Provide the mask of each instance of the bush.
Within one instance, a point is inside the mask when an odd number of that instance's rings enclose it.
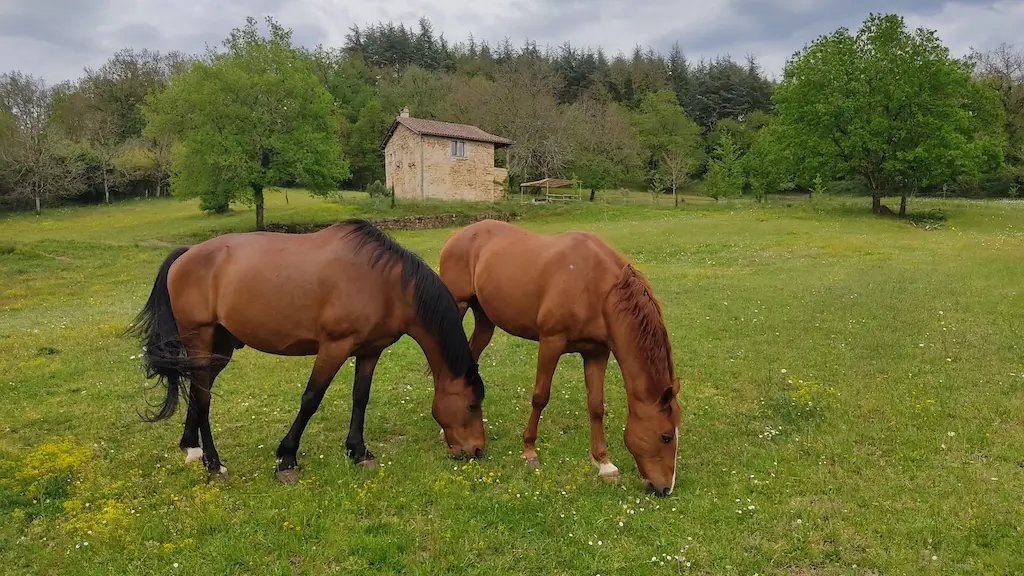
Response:
[[[385,186],[380,180],[376,180],[367,186],[366,191],[371,198],[376,197],[387,197],[393,195],[393,190]]]

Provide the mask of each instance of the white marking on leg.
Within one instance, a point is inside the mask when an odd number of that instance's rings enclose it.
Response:
[[[614,464],[609,462],[599,464],[599,476],[608,476],[613,475],[618,473],[618,469]]]
[[[186,449],[186,454],[185,463],[188,464],[194,461],[202,460],[203,452],[201,447],[190,447]]]
[[[224,475],[225,474],[229,471],[228,470],[225,466],[221,465],[219,469],[220,474]]]
[[[672,475],[671,484],[669,488],[669,495],[674,491],[674,486],[676,478],[676,471],[679,439],[678,436],[678,428],[676,428],[675,433],[675,448],[673,460],[673,471]]]

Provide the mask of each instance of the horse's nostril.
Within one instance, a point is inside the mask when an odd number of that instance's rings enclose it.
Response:
[[[482,448],[477,448],[474,453],[475,458],[478,459],[482,458],[483,454],[483,452]]]
[[[663,496],[667,496],[670,494],[671,490],[671,489],[667,487],[662,490],[662,494]]]

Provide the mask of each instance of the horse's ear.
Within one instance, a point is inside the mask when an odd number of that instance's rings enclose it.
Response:
[[[672,400],[675,395],[676,391],[674,386],[670,386],[665,388],[659,399],[659,406],[661,411],[668,412],[670,409],[670,404]]]

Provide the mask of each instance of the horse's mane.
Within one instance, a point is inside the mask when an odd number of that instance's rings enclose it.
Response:
[[[467,385],[473,388],[478,401],[483,401],[484,386],[472,357],[456,302],[438,275],[417,255],[404,247],[371,223],[360,218],[351,218],[339,223],[350,228],[345,237],[354,236],[356,240],[356,253],[368,245],[373,248],[370,260],[371,269],[383,261],[389,267],[401,263],[401,287],[404,292],[411,281],[414,286],[413,296],[415,312],[420,323],[439,343],[444,361],[450,372],[457,377],[465,376]]]
[[[671,346],[665,326],[660,305],[643,275],[631,265],[627,264],[622,269],[612,291],[615,297],[615,309],[622,315],[635,343],[636,349],[640,355],[648,375],[649,396],[656,397],[664,391],[663,385],[674,380],[674,369],[671,357]]]

